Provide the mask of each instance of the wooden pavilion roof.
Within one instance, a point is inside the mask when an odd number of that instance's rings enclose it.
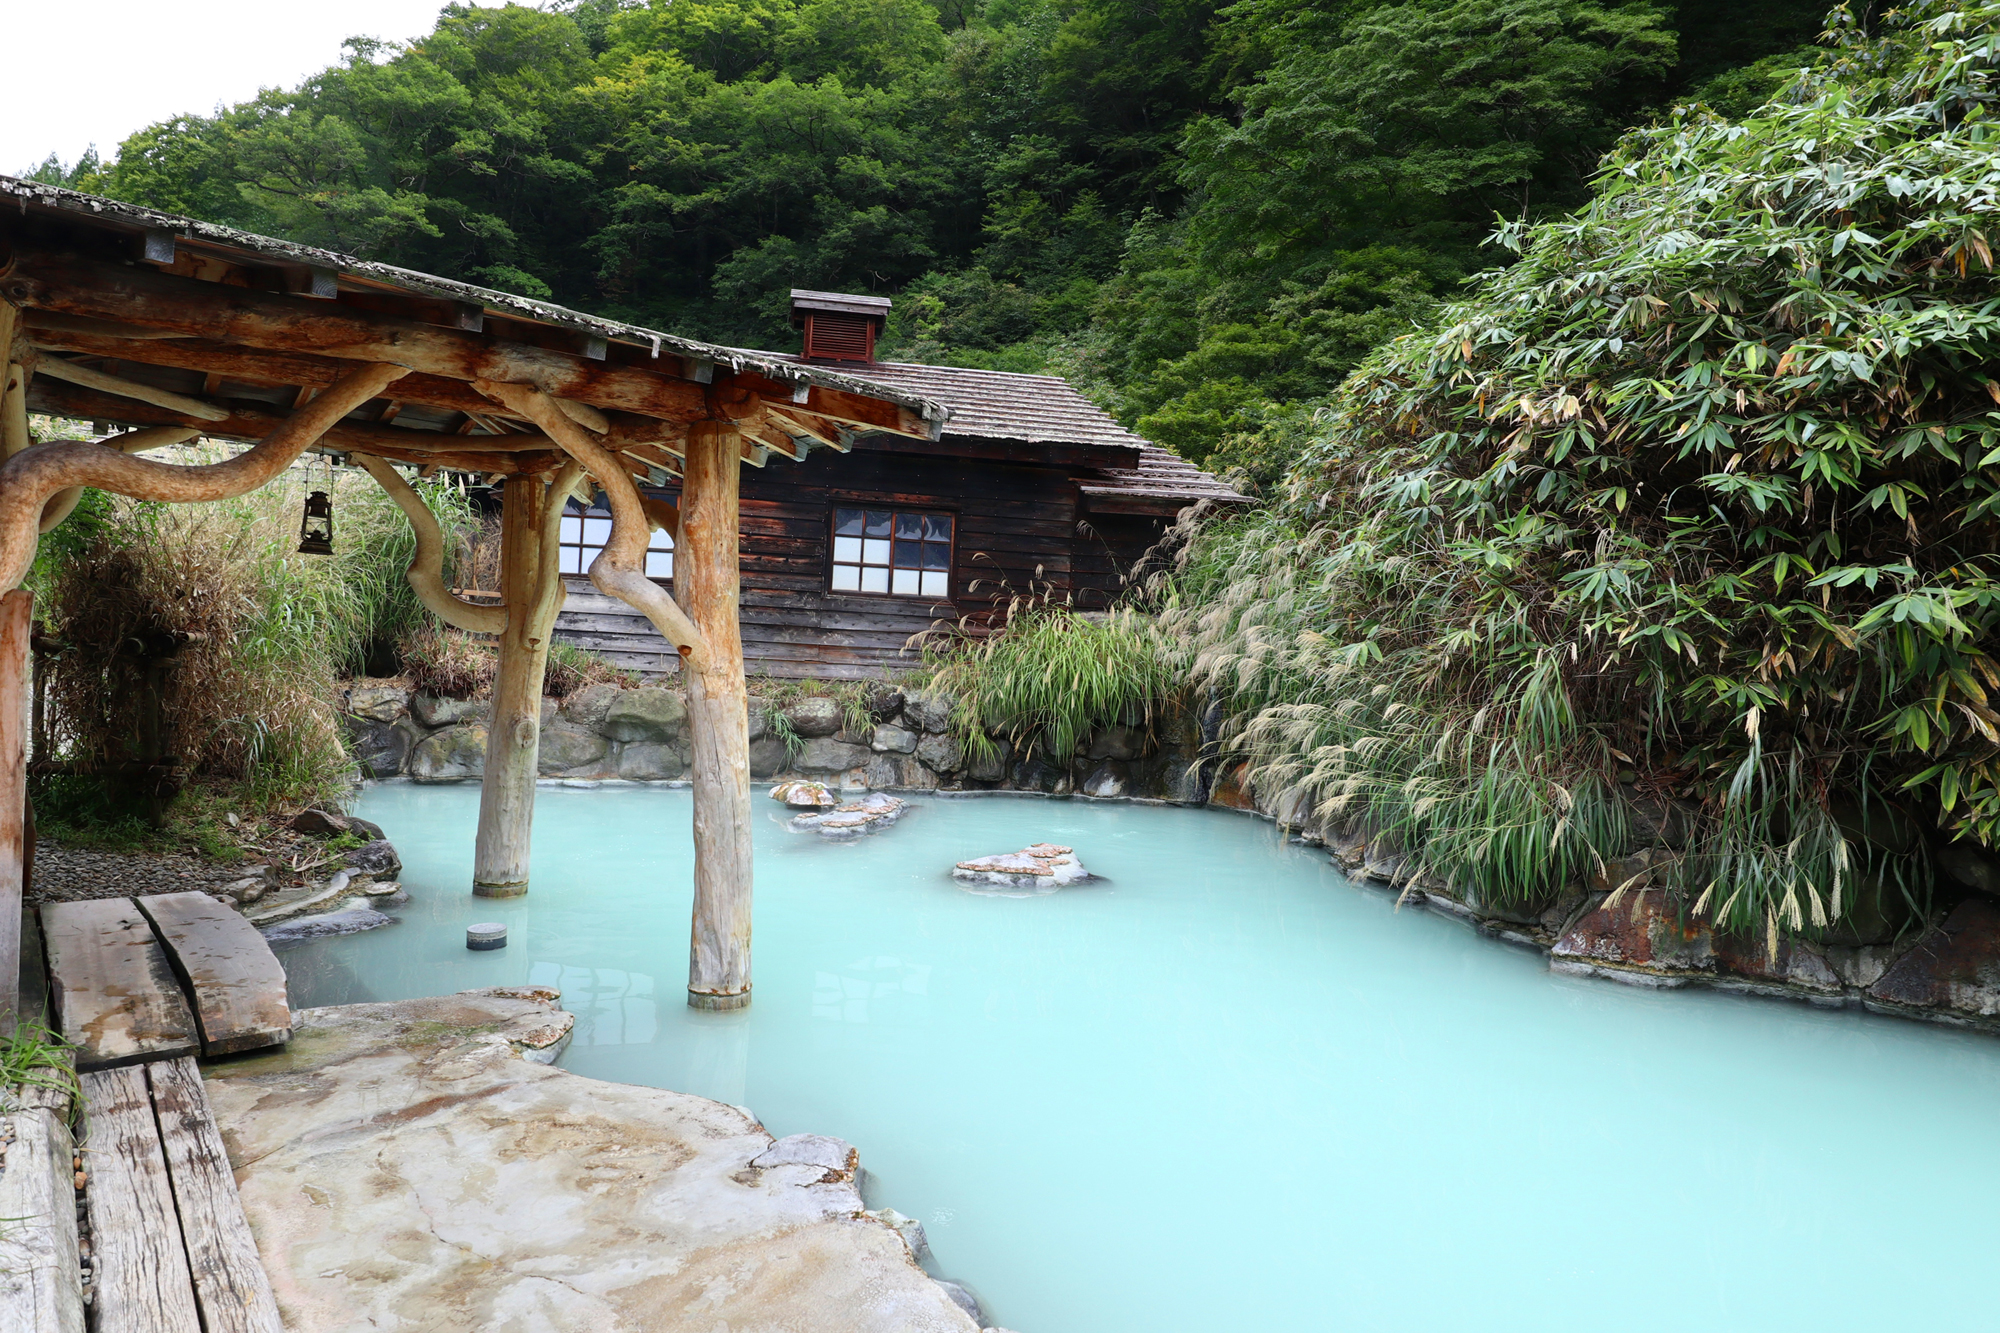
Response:
[[[761,467],[772,455],[797,460],[816,447],[846,451],[859,433],[877,433],[937,442],[949,411],[920,393],[785,358],[712,345],[538,301],[18,178],[0,176],[0,298],[21,310],[12,358],[33,371],[27,406],[34,412],[134,426],[186,426],[223,439],[257,439],[360,362],[386,362],[412,369],[322,436],[320,449],[500,475],[547,471],[564,457],[539,428],[473,387],[474,381],[533,384],[617,454],[638,478],[657,483],[681,472],[689,424],[730,420],[743,431],[743,462]]]

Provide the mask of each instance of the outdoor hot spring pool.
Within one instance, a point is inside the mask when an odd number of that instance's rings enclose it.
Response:
[[[532,895],[499,905],[468,895],[477,787],[371,787],[359,805],[399,846],[413,900],[393,927],[285,950],[295,1006],[396,999],[530,980],[559,986],[578,1023],[567,1069],[748,1105],[774,1134],[814,1131],[851,1140],[872,1177],[870,1201],[924,1221],[941,1271],[974,1288],[993,1322],[1029,1333],[1295,1329],[1423,1331],[1990,1328],[1991,1209],[2000,1174],[2000,1040],[1895,1020],[1710,994],[1658,993],[1550,975],[1543,960],[1348,883],[1321,852],[1284,843],[1267,823],[1225,813],[1008,798],[926,800],[886,833],[844,846],[789,832],[759,789],[755,1005],[740,1014],[696,1014],[683,1002],[691,894],[688,791],[544,789],[538,796]],[[953,886],[952,862],[1045,839],[1070,843],[1105,882],[1038,898],[979,897]],[[492,918],[511,927],[504,952],[467,952],[464,926]]]

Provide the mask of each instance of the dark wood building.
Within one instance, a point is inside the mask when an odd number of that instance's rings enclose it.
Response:
[[[873,361],[874,336],[889,303],[879,298],[795,291],[795,318],[806,337],[803,358],[941,403],[951,410],[940,441],[918,442],[880,434],[853,434],[794,463],[745,471],[742,483],[742,620],[746,666],[755,675],[826,678],[874,677],[914,660],[903,651],[910,637],[941,623],[988,616],[1013,594],[1046,591],[1087,611],[1107,607],[1123,588],[1123,576],[1181,510],[1204,499],[1232,502],[1243,499],[1214,477],[1124,429],[1059,377]],[[582,576],[609,521],[581,511],[564,522],[564,570],[575,574],[556,635],[651,677],[673,671],[677,659],[636,611],[595,591]],[[648,572],[671,581],[671,543],[657,533]],[[672,500],[675,478],[652,493]]]

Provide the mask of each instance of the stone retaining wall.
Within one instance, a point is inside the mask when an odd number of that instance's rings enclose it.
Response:
[[[953,702],[939,695],[882,688],[868,695],[868,718],[851,720],[833,697],[806,697],[778,707],[752,696],[749,757],[753,779],[804,777],[855,790],[1010,789],[1105,797],[1140,796],[1199,804],[1207,795],[1197,757],[1200,739],[1187,724],[1150,740],[1136,728],[1114,727],[1097,734],[1068,765],[1040,753],[1018,754],[1002,739],[991,756],[970,755],[952,728]],[[686,777],[692,749],[685,705],[678,691],[662,687],[627,688],[607,684],[588,687],[562,701],[544,699],[539,770],[545,779],[671,781]],[[392,683],[361,681],[347,689],[343,707],[352,749],[367,776],[437,783],[477,780],[482,774],[487,738],[487,704],[419,695]],[[785,729],[799,742],[787,745]]]

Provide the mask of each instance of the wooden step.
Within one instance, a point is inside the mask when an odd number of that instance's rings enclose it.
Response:
[[[202,1333],[170,1178],[144,1068],[130,1066],[90,1072],[82,1076],[88,1125],[84,1162],[89,1177],[85,1197],[94,1257],[93,1322],[96,1333]]]
[[[200,1028],[203,1055],[210,1056],[286,1043],[291,1037],[286,973],[262,935],[241,913],[196,890],[141,897],[137,904],[168,951],[174,969],[193,999],[193,1011]]]
[[[93,1333],[284,1333],[279,1312],[235,1188],[234,1179],[194,1060],[182,1058],[89,1073],[83,1076],[89,1132],[85,1147],[89,1184],[85,1195],[95,1258]]]
[[[145,1066],[205,1333],[284,1333],[277,1306],[240,1200],[226,1152],[194,1060],[184,1058]]]
[[[192,1054],[198,1045],[197,1029],[165,951],[139,907],[126,898],[43,904],[40,913],[50,972],[50,999],[64,1037],[77,1045],[78,1069],[98,1069],[144,1060]]]

